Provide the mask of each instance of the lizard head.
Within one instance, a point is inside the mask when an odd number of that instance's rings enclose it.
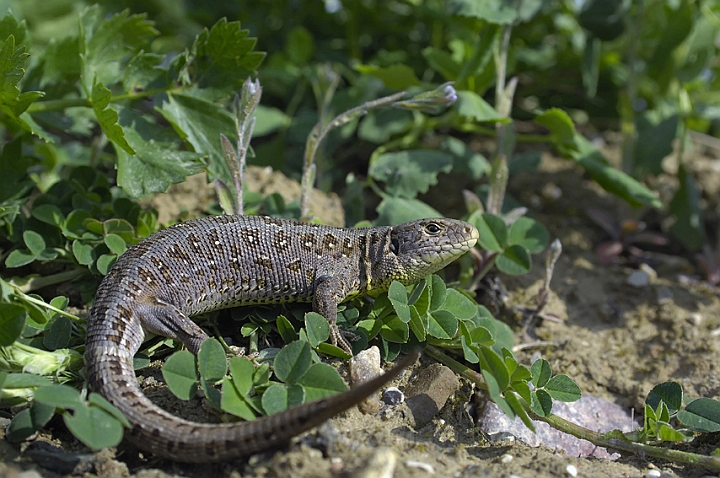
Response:
[[[442,219],[423,219],[392,227],[390,235],[390,252],[395,254],[400,267],[390,279],[399,281],[405,284],[411,284],[441,269],[470,250],[475,244],[479,237],[478,230],[472,225],[466,222],[458,220],[441,218]]]

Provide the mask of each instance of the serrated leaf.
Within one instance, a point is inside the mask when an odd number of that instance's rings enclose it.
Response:
[[[213,383],[218,381],[224,377],[227,371],[227,359],[225,351],[219,341],[210,337],[201,344],[197,357],[198,369],[200,376],[208,382]]]
[[[315,312],[310,312],[305,315],[305,324],[309,342],[310,342],[311,346],[316,347],[321,343],[326,342],[330,336],[330,327],[328,321],[321,315]]]
[[[105,134],[111,141],[129,155],[134,155],[135,151],[130,145],[126,139],[124,130],[118,123],[119,117],[117,111],[109,107],[111,96],[111,92],[101,82],[96,82],[93,86],[92,91],[91,100],[98,123]]]
[[[189,352],[184,350],[175,353],[168,359],[162,368],[162,374],[170,390],[179,398],[185,400],[189,400],[194,397],[198,387],[195,357]]]
[[[303,386],[305,393],[305,401],[307,402],[315,400],[342,392],[348,389],[347,386],[335,368],[325,363],[315,363],[310,367],[305,375],[300,380],[298,384]]]
[[[250,30],[242,30],[238,21],[230,22],[222,18],[209,29],[204,29],[196,38],[186,58],[186,67],[196,83],[204,87],[232,88],[240,85],[261,63],[266,54],[252,51],[257,41],[256,39],[248,36]]]
[[[391,196],[412,199],[419,193],[424,193],[428,191],[429,187],[437,184],[437,177],[440,172],[447,173],[452,169],[453,161],[451,155],[439,151],[427,150],[409,150],[397,152],[381,154],[371,163],[368,174],[376,180],[386,182],[386,190]]]
[[[303,403],[305,394],[303,387],[299,385],[293,385],[288,387],[278,384],[273,384],[263,393],[261,402],[264,410],[269,415],[281,412],[290,407],[298,405]]]
[[[497,257],[496,262],[498,269],[504,273],[511,275],[520,275],[525,274],[530,271],[532,264],[531,258],[529,252],[524,246],[516,244],[508,247]]]
[[[548,382],[552,376],[552,370],[550,365],[548,361],[544,359],[537,359],[531,366],[530,373],[531,371],[533,385],[537,388],[541,388],[545,386]]]
[[[298,340],[289,344],[279,351],[274,360],[274,372],[278,379],[290,385],[295,384],[307,371],[310,367],[312,359],[312,350],[307,342]]]
[[[552,377],[545,386],[545,390],[550,394],[553,399],[565,402],[573,402],[579,400],[582,396],[581,388],[567,375],[562,374]]]
[[[171,184],[179,183],[185,180],[187,176],[197,173],[201,170],[200,160],[205,156],[204,154],[178,150],[176,145],[171,143],[153,139],[153,134],[161,128],[146,123],[142,124],[144,135],[151,139],[147,139],[138,132],[138,124],[135,120],[126,130],[126,139],[134,152],[130,154],[123,149],[116,149],[118,156],[118,183],[123,189],[134,197],[140,197],[159,192],[165,192]]]
[[[12,107],[16,104],[19,93],[17,85],[24,75],[26,62],[29,56],[24,46],[15,47],[15,36],[11,34],[6,38],[0,51],[0,105]]]

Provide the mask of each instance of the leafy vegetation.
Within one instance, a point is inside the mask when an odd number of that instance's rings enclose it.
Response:
[[[222,2],[168,16],[135,0],[87,6],[79,1],[61,0],[51,9],[37,8],[41,0],[22,0],[0,19],[0,118],[3,146],[0,155],[0,401],[3,406],[30,405],[15,415],[7,438],[22,441],[60,412],[69,430],[91,449],[117,445],[127,423],[114,407],[96,394],[80,394],[71,385],[80,385],[85,321],[67,309],[89,305],[99,281],[125,250],[160,229],[156,212],[138,201],[204,170],[215,184],[220,208],[228,213],[262,213],[314,221],[308,199],[313,185],[325,190],[343,187],[346,225],[392,224],[442,214],[426,199],[447,173],[464,178],[465,218],[480,230],[479,249],[461,261],[457,282],[434,275],[409,289],[398,283],[372,301],[358,299],[340,307],[338,324],[356,334],[355,352],[377,343],[386,361],[420,344],[432,356],[482,386],[509,416],[519,416],[531,429],[535,417],[572,432],[572,427],[552,415],[552,400],[577,401],[581,391],[568,375],[553,375],[548,361],[536,360],[528,369],[513,355],[513,331],[473,299],[476,286],[495,265],[501,273],[520,275],[530,271],[533,255],[546,250],[550,233],[505,191],[511,176],[538,168],[537,146],[553,148],[609,193],[644,212],[664,205],[645,183],[662,172],[661,160],[670,153],[678,159],[678,187],[667,205],[673,224],[669,230],[689,252],[698,250],[705,241],[702,205],[696,183],[681,159],[691,131],[711,134],[716,128],[718,3],[650,0],[635,3],[586,0],[578,11],[572,1],[549,5],[536,1],[490,2],[481,9],[476,1],[359,3],[351,8],[337,2],[309,2],[298,10],[293,2],[264,2],[242,11]],[[293,308],[275,316],[262,309],[248,311],[237,338],[259,355],[253,360],[227,356],[219,341],[206,341],[197,357],[181,350],[168,358],[162,372],[171,391],[187,400],[201,390],[214,411],[248,420],[345,389],[337,370],[320,362],[319,354],[346,358],[344,351],[328,344],[327,321],[304,308]],[[661,384],[647,398],[643,431],[619,437],[625,450],[687,461],[646,444],[684,440],[696,432],[717,432],[719,402],[701,397],[683,406],[678,384]],[[246,192],[242,176],[246,163],[279,169],[302,182],[302,198],[295,204]],[[622,164],[617,170],[585,135],[594,127],[588,119],[617,118],[624,136]],[[611,262],[626,250],[637,256],[640,231],[604,221],[614,236],[601,256]],[[136,360],[138,369],[177,346],[158,339],[148,341]],[[462,135],[492,136],[498,147],[489,159],[470,147]],[[560,244],[552,246],[536,314],[543,310]],[[582,93],[561,94],[560,84],[583,84]],[[258,351],[259,341],[285,345]],[[520,121],[539,134],[518,133]],[[480,371],[474,372],[451,357],[451,353]],[[269,54],[256,51],[256,36]],[[714,270],[707,250],[702,263]],[[587,435],[600,445],[605,438]]]

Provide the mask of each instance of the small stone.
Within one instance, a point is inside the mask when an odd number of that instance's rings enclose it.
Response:
[[[511,463],[514,457],[512,456],[514,455],[507,454],[503,454],[500,458],[500,462],[503,464],[507,464]]]
[[[396,387],[389,387],[383,391],[382,398],[383,403],[390,405],[398,405],[404,402],[406,396]]]
[[[421,428],[428,423],[443,408],[449,397],[459,389],[460,383],[456,375],[447,367],[440,364],[432,364],[420,373],[416,381],[406,389],[407,405],[410,411],[410,424],[416,429]]]
[[[381,367],[380,351],[377,346],[373,346],[352,357],[349,363],[350,369],[350,378],[352,386],[355,387],[383,374],[384,372]],[[380,408],[380,403],[378,399],[377,394],[373,394],[358,405],[361,412],[366,413],[376,413]]]
[[[650,469],[652,470],[648,470],[645,474],[645,478],[658,478],[661,476],[661,472],[660,471],[655,469]]]
[[[648,277],[651,282],[655,282],[657,279],[658,275],[656,271],[650,266],[646,263],[641,263],[638,268],[642,271],[646,273]]]
[[[431,465],[427,463],[422,462],[413,460],[409,460],[405,462],[405,465],[410,468],[416,468],[421,469],[428,473],[433,474],[435,473],[434,467]]]
[[[669,287],[665,286],[659,286],[656,291],[658,304],[662,305],[668,303],[672,300],[673,296],[673,292]]]
[[[635,270],[627,277],[626,282],[630,285],[637,287],[644,287],[649,285],[650,279],[648,275],[645,271],[639,270]]]
[[[353,478],[392,478],[397,464],[397,455],[392,449],[380,447],[375,450],[373,454],[369,457],[363,465],[350,475]]]
[[[574,465],[570,464],[566,466],[566,471],[572,478],[577,477],[578,472],[576,467]]]
[[[688,318],[689,322],[696,327],[700,326],[702,323],[704,318],[702,314],[700,313],[694,312],[696,313],[691,313],[689,317]]]

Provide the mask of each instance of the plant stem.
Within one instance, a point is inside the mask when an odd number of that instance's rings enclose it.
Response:
[[[65,271],[47,276],[30,278],[21,285],[10,282],[8,283],[22,293],[27,293],[51,285],[74,280],[84,275],[86,271],[79,269],[73,269],[75,270]]]
[[[554,414],[543,417],[536,415],[527,404],[522,403],[523,407],[532,419],[542,421],[559,430],[581,439],[587,440],[595,445],[631,453],[642,456],[650,456],[663,459],[668,461],[686,463],[705,467],[709,469],[720,470],[720,457],[715,457],[680,451],[627,441],[596,432],[570,422]],[[424,353],[448,367],[463,377],[471,381],[484,390],[489,390],[483,379],[482,375],[450,357],[434,346],[426,346]]]

